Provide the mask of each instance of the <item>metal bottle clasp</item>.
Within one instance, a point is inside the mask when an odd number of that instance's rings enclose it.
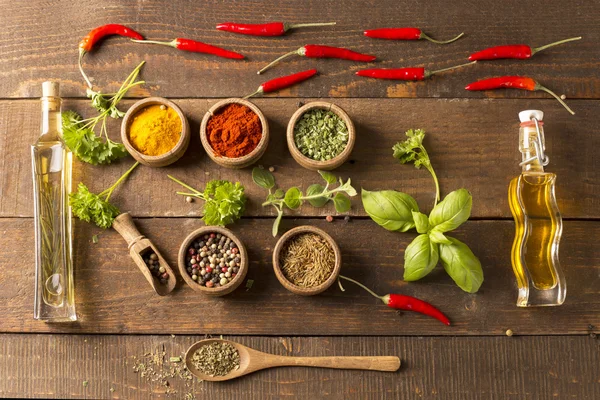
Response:
[[[541,166],[547,166],[549,163],[549,157],[545,155],[545,137],[543,132],[540,128],[538,119],[534,117],[530,118],[534,123],[536,128],[537,134],[536,140],[531,141],[536,151],[536,155],[527,159],[523,160],[519,165],[521,166],[532,163],[533,161],[537,160]]]

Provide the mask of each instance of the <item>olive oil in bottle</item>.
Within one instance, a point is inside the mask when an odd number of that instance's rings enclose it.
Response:
[[[517,279],[518,291],[517,307],[561,305],[566,297],[566,283],[559,263],[558,252],[562,229],[562,219],[556,202],[555,191],[556,174],[543,171],[549,160],[545,153],[545,141],[543,123],[543,112],[536,110],[527,110],[520,113],[519,149],[522,153],[521,174],[510,182],[508,196],[511,209],[515,222],[515,237],[511,254],[512,267]]]
[[[71,188],[72,154],[62,140],[61,99],[59,95],[59,87],[57,82],[44,82],[42,86],[43,96],[41,100],[42,108],[42,118],[41,135],[31,149],[34,191],[36,270],[35,281],[34,318],[50,322],[73,321],[77,319],[75,311],[72,263],[71,213],[69,203],[69,195]]]

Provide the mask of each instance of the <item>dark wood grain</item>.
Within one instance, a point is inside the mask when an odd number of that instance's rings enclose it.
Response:
[[[280,97],[501,97],[548,97],[544,94],[511,90],[491,93],[471,93],[464,90],[466,83],[486,77],[506,75],[531,75],[551,88],[572,98],[600,98],[600,31],[596,28],[600,10],[600,2],[579,0],[566,3],[560,0],[537,1],[533,0],[477,1],[411,1],[400,4],[393,0],[377,1],[332,0],[223,2],[215,0],[196,2],[164,2],[155,0],[132,4],[126,1],[108,4],[93,1],[34,3],[26,4],[4,0],[2,4],[0,42],[0,97],[39,97],[41,81],[53,78],[61,81],[64,96],[83,97],[85,92],[84,82],[77,68],[77,43],[92,28],[107,23],[123,23],[155,40],[170,40],[176,37],[189,37],[246,54],[246,61],[227,60],[200,54],[186,53],[162,46],[138,45],[121,38],[111,38],[85,57],[85,70],[105,92],[115,90],[123,78],[142,60],[149,62],[143,74],[155,94],[167,97],[221,97],[242,96],[252,92],[266,79],[314,67],[319,69],[321,76],[303,84],[279,93]],[[353,73],[366,66],[387,67],[425,66],[434,69],[464,63],[471,52],[500,44],[522,43],[539,46],[565,38],[583,35],[584,40],[542,52],[530,60],[488,62],[435,77],[430,82],[412,83],[385,82],[356,77]],[[278,56],[308,43],[341,46],[376,55],[379,62],[367,64],[346,61],[297,58],[288,60],[263,76],[255,75],[258,69]],[[335,27],[303,29],[278,38],[265,38],[237,35],[215,30],[216,23],[228,21],[259,23],[274,20],[296,23],[326,21],[338,21]],[[426,42],[396,42],[370,39],[361,35],[364,29],[392,26],[417,26],[435,38],[446,39],[464,31],[466,37],[450,45],[442,46]]]
[[[183,398],[186,393],[195,393],[196,399],[358,399],[362,400],[389,399],[485,400],[516,399],[563,399],[594,400],[600,397],[600,340],[589,337],[486,337],[466,338],[438,337],[426,339],[415,337],[261,337],[236,336],[227,338],[266,352],[282,355],[305,356],[359,355],[398,355],[402,360],[402,367],[398,373],[300,368],[280,368],[261,371],[231,382],[215,383],[194,381],[192,388],[186,388],[180,379],[168,379],[176,394],[165,396],[165,388],[148,382],[133,371],[134,356],[140,357],[147,353],[165,350],[166,357],[179,355],[202,336],[26,335],[3,334],[0,338],[0,395],[6,397],[78,398],[118,399]]]
[[[334,102],[346,110],[357,126],[357,141],[350,161],[334,171],[345,179],[351,177],[356,188],[401,190],[414,196],[423,210],[430,210],[435,190],[432,179],[426,170],[416,170],[410,165],[401,165],[392,157],[391,146],[404,138],[404,130],[420,127],[427,131],[426,145],[440,180],[443,195],[461,187],[469,189],[474,197],[473,218],[511,218],[506,195],[509,181],[519,173],[518,128],[517,112],[525,109],[540,108],[546,112],[547,153],[551,161],[547,169],[558,174],[557,195],[560,208],[566,218],[600,218],[599,198],[600,194],[600,164],[596,152],[600,145],[600,128],[596,121],[600,111],[600,101],[572,101],[578,114],[573,118],[554,100],[459,100],[339,99]],[[165,176],[171,174],[201,189],[209,179],[225,179],[243,182],[249,198],[247,216],[273,216],[273,208],[260,207],[266,192],[251,182],[251,168],[232,170],[219,167],[206,156],[199,139],[199,122],[214,100],[175,100],[189,118],[193,134],[190,146],[185,156],[173,166],[158,169],[140,167],[112,198],[119,207],[137,216],[181,216],[200,215],[200,203],[189,204],[174,192],[180,187]],[[29,145],[39,134],[39,106],[38,101],[0,101],[0,147],[0,151],[6,155],[0,162],[0,216],[33,216]],[[271,142],[260,164],[276,167],[276,181],[283,189],[298,185],[305,189],[311,184],[322,181],[317,173],[302,168],[290,156],[285,139],[285,131],[288,121],[298,106],[298,99],[256,99],[256,103],[268,118],[271,131]],[[95,167],[75,161],[75,182],[83,181],[94,191],[99,192],[110,186],[133,163],[131,158],[113,165]],[[306,205],[296,214],[306,216],[323,216],[334,212],[332,205],[319,210]],[[87,115],[92,115],[87,101],[69,101],[64,108],[77,110]],[[353,202],[352,215],[365,215],[358,195]],[[119,141],[120,121],[111,121],[110,132]],[[132,103],[125,102],[123,110]]]
[[[273,219],[245,219],[231,227],[245,243],[250,259],[248,278],[255,282],[247,292],[243,285],[232,294],[222,298],[205,298],[180,281],[172,294],[164,297],[157,297],[129,257],[125,241],[112,230],[104,232],[85,223],[75,224],[76,299],[79,322],[72,324],[47,324],[30,319],[33,302],[33,278],[32,219],[1,218],[0,223],[0,265],[5,266],[1,275],[0,332],[141,333],[185,333],[301,335],[501,335],[509,328],[521,334],[586,334],[589,323],[600,327],[600,250],[597,245],[600,227],[596,222],[570,221],[565,223],[560,257],[569,287],[565,304],[560,307],[522,309],[515,306],[517,292],[509,258],[513,235],[513,223],[505,221],[476,221],[467,223],[452,235],[468,243],[481,260],[486,278],[479,292],[473,295],[461,291],[440,267],[418,283],[407,283],[402,280],[403,251],[415,235],[387,232],[369,220],[354,219],[347,223],[338,219],[333,223],[312,219],[285,220],[282,224],[283,231],[298,225],[308,224],[323,228],[338,242],[342,252],[342,274],[358,279],[381,294],[397,292],[422,298],[441,308],[454,323],[449,328],[431,318],[408,312],[400,315],[349,282],[342,293],[336,284],[320,296],[304,297],[291,294],[279,284],[272,269],[271,253],[276,241],[270,234]],[[182,218],[136,219],[139,230],[151,239],[172,267],[176,266],[178,248],[188,233],[202,225],[198,219]],[[92,244],[92,234],[99,234],[99,243]]]

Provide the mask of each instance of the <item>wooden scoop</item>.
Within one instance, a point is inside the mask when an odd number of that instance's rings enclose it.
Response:
[[[176,284],[176,276],[171,268],[150,240],[145,237],[138,231],[132,218],[129,213],[123,213],[116,217],[112,225],[113,228],[124,238],[127,243],[131,258],[134,260],[138,267],[157,294],[162,296],[166,295],[172,291]],[[169,278],[166,284],[161,284],[159,280],[151,273],[142,256],[150,251],[151,249],[158,257],[159,267],[164,267],[169,276]]]
[[[206,339],[195,343],[188,350],[185,356],[185,361],[187,369],[195,375],[198,379],[209,381],[224,381],[237,378],[259,370],[275,367],[288,366],[297,366],[316,367],[340,369],[355,369],[393,372],[398,370],[401,364],[400,359],[395,356],[362,356],[342,357],[338,356],[326,357],[301,357],[279,356],[261,352],[232,341],[220,339]],[[200,347],[216,342],[227,343],[235,347],[239,353],[240,357],[240,364],[239,368],[224,376],[210,376],[204,374],[193,365],[192,360],[194,354]]]

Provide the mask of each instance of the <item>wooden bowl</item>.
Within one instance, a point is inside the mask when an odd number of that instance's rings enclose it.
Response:
[[[178,265],[180,273],[187,284],[193,289],[204,294],[211,296],[222,296],[230,293],[236,289],[243,281],[247,275],[248,265],[248,254],[241,240],[232,232],[228,229],[216,226],[204,226],[194,231],[186,237],[180,248],[178,258]],[[219,233],[228,237],[237,244],[239,251],[241,261],[239,270],[235,278],[226,285],[215,288],[209,288],[200,285],[189,276],[186,267],[186,258],[188,249],[191,243],[199,237],[210,233]]]
[[[312,170],[332,170],[342,165],[349,157],[354,147],[356,134],[354,124],[346,112],[341,108],[332,103],[319,101],[306,104],[298,109],[292,116],[287,127],[287,142],[290,153],[297,163],[306,168]],[[348,130],[348,141],[346,146],[342,152],[332,159],[325,161],[320,161],[314,160],[302,154],[296,146],[294,139],[294,129],[297,122],[304,113],[313,109],[322,109],[332,111],[340,117],[346,125]]]
[[[238,169],[247,167],[253,164],[259,160],[267,149],[269,138],[269,129],[267,120],[264,115],[258,107],[249,101],[241,98],[230,98],[215,103],[205,114],[201,123],[200,134],[201,141],[204,148],[209,157],[216,163],[224,167]],[[256,148],[250,153],[244,156],[236,158],[231,158],[217,155],[208,141],[206,129],[209,120],[218,110],[227,105],[234,103],[246,106],[258,115],[262,128],[262,136]]]
[[[121,127],[121,136],[123,144],[132,157],[142,164],[152,167],[163,167],[172,164],[182,157],[188,147],[190,139],[190,130],[188,121],[181,109],[174,103],[164,98],[156,97],[150,97],[141,100],[133,104],[124,116]],[[132,146],[129,136],[129,127],[136,113],[146,107],[157,104],[164,105],[175,110],[182,122],[182,130],[179,142],[175,146],[175,147],[166,153],[158,156],[148,156],[138,151]]]
[[[273,267],[277,278],[284,287],[295,294],[307,296],[319,294],[328,289],[336,280],[340,274],[342,258],[340,250],[333,238],[324,231],[318,228],[311,226],[299,226],[288,231],[280,238],[275,247],[273,253]],[[314,287],[308,288],[299,287],[290,282],[284,275],[281,269],[280,254],[286,242],[295,236],[304,233],[314,233],[324,238],[331,246],[335,254],[335,264],[331,275],[326,281],[319,285]]]

